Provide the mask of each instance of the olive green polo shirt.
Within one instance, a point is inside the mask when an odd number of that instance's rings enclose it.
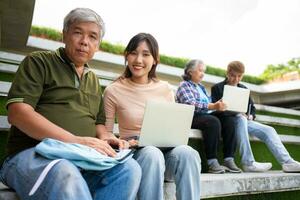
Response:
[[[105,115],[103,107],[102,94],[98,79],[94,73],[91,71],[86,63],[84,71],[81,81],[76,72],[75,66],[66,55],[62,47],[55,52],[51,51],[35,52],[26,57],[20,65],[8,95],[7,106],[11,103],[18,102],[26,103],[33,107],[35,111],[42,115],[50,121],[77,136],[85,136],[96,137],[96,124],[105,124]],[[15,153],[24,149],[34,146],[38,141],[29,137],[14,126],[11,128],[8,146],[9,154]]]

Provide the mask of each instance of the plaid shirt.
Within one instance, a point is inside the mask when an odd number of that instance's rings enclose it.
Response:
[[[194,105],[195,107],[195,112],[198,113],[207,113],[208,111],[208,103],[203,103],[200,99],[204,97],[201,97],[197,87],[198,86],[202,89],[204,93],[207,97],[209,100],[209,102],[211,102],[211,98],[208,96],[204,86],[200,84],[196,84],[191,81],[185,81],[181,82],[176,93],[176,102],[185,104]]]

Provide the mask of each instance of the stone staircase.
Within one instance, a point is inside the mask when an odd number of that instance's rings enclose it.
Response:
[[[224,197],[231,196],[251,195],[269,193],[280,192],[287,191],[300,191],[300,173],[288,174],[277,170],[264,173],[252,173],[230,174],[225,174],[219,175],[203,173],[201,177],[201,198],[203,199]],[[265,124],[289,127],[300,128],[300,111],[263,105],[256,105],[258,110],[272,113],[287,114],[295,116],[295,119],[257,114],[257,120]],[[0,73],[13,74],[17,71],[18,65],[24,57],[23,55],[5,52],[0,52]],[[106,86],[112,82],[120,74],[112,70],[98,69],[93,69],[99,78],[101,86]],[[284,144],[289,145],[293,145],[300,150],[300,134],[288,133],[281,133],[280,137]],[[0,184],[0,200],[13,200],[18,198],[13,191],[2,184]],[[165,196],[167,200],[175,199],[175,183],[165,183]],[[0,98],[5,98],[11,85],[11,81],[0,81]],[[10,126],[5,115],[0,115],[0,132],[7,132]],[[192,129],[189,134],[192,140],[198,140],[202,138],[201,131]],[[259,142],[257,138],[251,138],[253,144],[254,143]],[[295,159],[300,160],[300,156],[299,153]],[[118,133],[118,129],[116,125],[115,132]],[[176,89],[176,85],[173,83],[174,89]]]

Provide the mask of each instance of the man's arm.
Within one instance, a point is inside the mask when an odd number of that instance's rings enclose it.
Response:
[[[8,119],[9,123],[10,123],[18,128],[29,136],[37,140],[41,140],[48,137],[66,142],[76,142],[76,136],[56,125],[48,120],[40,114],[35,111],[33,107],[28,104],[24,103],[12,103],[8,105]]]
[[[84,145],[89,146],[104,154],[111,156],[115,156],[115,152],[108,143],[108,142],[101,140],[97,138],[89,137],[84,137],[76,136],[51,122],[40,114],[35,111],[31,106],[25,103],[12,103],[8,105],[8,119],[9,123],[10,123],[18,128],[30,137],[31,137],[37,140],[41,140],[45,138],[51,138],[65,142],[70,143],[76,143]]]

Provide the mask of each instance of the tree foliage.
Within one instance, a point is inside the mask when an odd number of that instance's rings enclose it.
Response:
[[[293,58],[285,64],[272,65],[268,65],[260,77],[265,80],[272,80],[276,78],[282,77],[285,74],[289,72],[293,72],[295,71],[299,73],[300,73],[300,58]]]

